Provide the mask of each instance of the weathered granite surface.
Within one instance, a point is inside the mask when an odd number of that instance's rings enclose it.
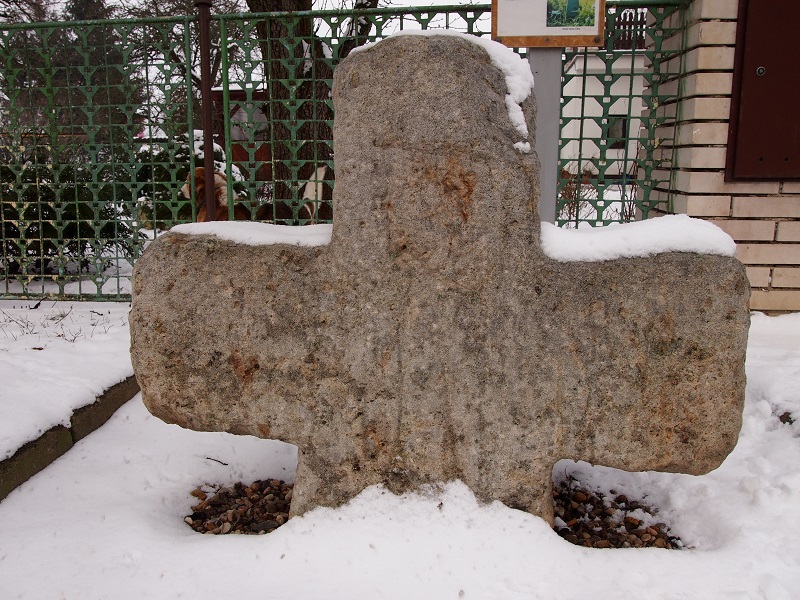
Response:
[[[574,458],[630,470],[662,470],[701,474],[717,467],[737,442],[743,407],[749,288],[743,266],[733,258],[685,253],[594,263],[558,263],[547,258],[538,246],[538,165],[534,156],[513,149],[520,136],[508,119],[504,78],[481,48],[456,37],[395,37],[350,57],[336,69],[334,90],[336,163],[335,218],[332,243],[328,247],[243,246],[208,236],[165,235],[154,242],[136,265],[131,318],[133,362],[147,408],[164,420],[197,430],[218,430],[283,440],[298,445],[301,455],[291,513],[300,514],[319,505],[336,506],[376,483],[398,493],[428,483],[462,479],[482,500],[496,499],[552,521],[551,470],[557,459]],[[530,99],[523,106],[532,132],[534,107]]]

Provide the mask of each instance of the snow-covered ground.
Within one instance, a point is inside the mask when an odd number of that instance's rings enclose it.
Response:
[[[45,300],[39,303],[22,300],[2,300],[0,304],[0,437],[0,460],[4,460],[15,453],[21,446],[56,425],[68,426],[73,411],[92,402],[108,388],[133,374],[129,355],[128,304],[97,302],[57,302]]]
[[[709,598],[800,599],[797,584],[800,568],[800,314],[772,318],[754,314],[748,351],[748,387],[743,429],[736,449],[720,468],[707,476],[625,472],[563,460],[554,467],[555,477],[574,476],[590,488],[624,495],[660,509],[656,517],[688,546],[687,550],[578,548],[559,538],[541,519],[496,503],[482,506],[465,486],[457,481],[399,497],[374,486],[340,509],[316,509],[265,536],[201,536],[183,522],[194,501],[189,492],[198,487],[276,477],[293,482],[297,449],[279,442],[217,433],[194,433],[159,421],[147,413],[139,397],[127,404],[105,425],[0,503],[0,598],[122,599],[268,596],[300,599],[406,599]],[[71,410],[130,373],[125,305],[43,303],[35,310],[19,300],[0,303],[0,361],[3,449],[8,453],[20,442],[7,440],[19,430],[28,438],[69,417]],[[562,260],[601,260],[642,253],[642,240],[654,249],[733,253],[730,238],[708,225],[683,218],[618,226],[601,233],[542,229],[544,249]],[[222,223],[186,225],[176,230],[192,234],[209,233],[243,243],[326,244],[332,234],[329,226],[297,228]],[[562,257],[559,248],[576,251]]]
[[[800,597],[800,314],[775,317],[754,314],[747,358],[748,385],[743,427],[738,445],[720,468],[705,476],[653,473],[629,473],[562,460],[553,471],[558,478],[568,474],[600,492],[615,491],[659,509],[658,516],[689,549],[585,549],[562,540],[541,519],[498,503],[482,504],[458,481],[398,497],[374,486],[340,509],[316,509],[265,536],[200,535],[182,521],[196,501],[189,493],[198,486],[277,478],[293,481],[297,449],[279,442],[226,434],[192,432],[159,421],[147,413],[139,396],[120,409],[110,421],[0,503],[0,599],[127,600],[189,598],[289,598],[298,600],[519,599],[750,599],[787,600]],[[0,304],[0,452],[6,455],[53,424],[67,422],[72,410],[131,373],[125,305],[76,305],[9,301]],[[581,238],[588,254],[561,260],[595,260],[602,235]],[[260,233],[247,232],[249,243],[260,243]],[[623,245],[628,252],[639,243],[630,237]]]
[[[748,383],[744,424],[739,444],[721,468],[706,476],[625,472],[563,461],[554,469],[557,476],[569,470],[598,491],[612,489],[660,508],[659,516],[691,549],[582,549],[561,539],[540,519],[497,503],[482,506],[462,484],[453,481],[439,488],[399,497],[372,487],[343,508],[314,510],[265,536],[199,535],[182,522],[194,500],[188,493],[198,485],[270,478],[294,479],[296,449],[276,441],[184,430],[150,417],[138,397],[119,410],[110,421],[0,503],[0,599],[140,599],[270,597],[299,599],[460,599],[657,598],[800,599],[800,314],[773,318],[754,313],[747,359]],[[1,398],[13,387],[27,394],[24,401],[3,403],[2,424],[24,414],[31,399],[59,402],[81,381],[88,401],[108,382],[129,373],[128,338],[122,323],[128,305],[71,305],[42,305],[34,312],[17,301],[2,303],[2,311],[35,324],[37,332],[14,338],[8,324],[0,335]],[[794,423],[781,423],[780,415],[793,414]]]

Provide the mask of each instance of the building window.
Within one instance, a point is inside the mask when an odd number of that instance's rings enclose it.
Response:
[[[627,145],[629,131],[628,120],[628,115],[621,115],[617,116],[609,116],[608,140],[611,142],[610,149],[624,149]]]

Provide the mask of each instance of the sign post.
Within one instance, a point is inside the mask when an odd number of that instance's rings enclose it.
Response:
[[[551,223],[555,221],[558,172],[561,88],[561,64],[563,48],[577,46],[601,46],[604,39],[605,0],[492,0],[492,38],[510,47],[527,47],[529,61],[534,77],[534,94],[537,106],[535,140],[535,149],[541,165],[539,210],[541,219]]]
[[[556,216],[560,122],[561,72],[562,48],[528,48],[528,58],[534,78],[534,94],[537,108],[535,130],[535,148],[540,164],[540,194],[539,207],[540,219],[554,224]]]

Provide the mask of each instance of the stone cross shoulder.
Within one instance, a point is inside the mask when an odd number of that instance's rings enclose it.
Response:
[[[156,416],[188,428],[248,434],[296,444],[300,455],[291,513],[296,515],[320,505],[337,506],[375,483],[399,493],[429,483],[461,479],[483,500],[497,500],[552,521],[551,479],[553,463],[565,457],[631,470],[663,470],[700,474],[717,467],[737,442],[743,404],[749,287],[741,263],[729,257],[679,253],[597,262],[558,263],[544,255],[539,243],[537,160],[523,141],[525,125],[533,132],[533,99],[523,99],[518,111],[505,75],[482,46],[451,36],[397,36],[353,55],[338,66],[334,83],[336,171],[333,238],[324,248],[283,245],[244,246],[209,235],[168,234],[155,241],[136,265],[131,321],[133,362],[146,405]]]

